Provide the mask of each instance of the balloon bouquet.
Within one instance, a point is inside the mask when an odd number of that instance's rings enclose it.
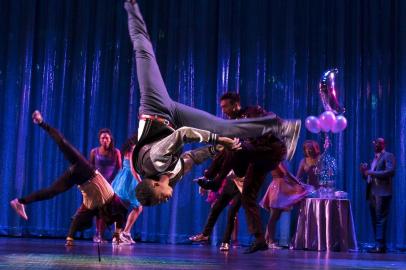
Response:
[[[334,188],[335,184],[334,177],[336,174],[337,167],[335,158],[328,154],[328,150],[331,145],[328,134],[331,130],[332,133],[339,133],[345,130],[347,126],[347,120],[343,115],[346,109],[340,105],[338,101],[337,92],[335,85],[335,78],[338,71],[337,69],[332,69],[325,72],[322,77],[319,86],[319,94],[321,98],[323,106],[325,110],[319,117],[313,116],[308,116],[305,121],[305,125],[308,131],[316,134],[322,131],[325,135],[324,150],[315,169],[315,173],[319,176],[320,187],[319,192],[319,196],[323,198],[330,198],[334,197]]]

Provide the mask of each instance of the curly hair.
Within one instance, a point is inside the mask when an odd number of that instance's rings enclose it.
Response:
[[[155,180],[147,179],[143,179],[143,181],[138,184],[135,189],[136,195],[137,200],[144,206],[151,206],[155,205],[159,203],[160,202],[156,199],[155,194],[153,191],[153,182],[151,182]]]

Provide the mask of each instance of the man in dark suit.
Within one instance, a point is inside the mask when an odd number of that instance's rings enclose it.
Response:
[[[385,237],[387,222],[392,194],[392,179],[395,173],[395,168],[396,164],[395,157],[392,153],[385,151],[385,142],[384,138],[378,138],[373,142],[375,155],[369,167],[367,163],[362,163],[360,169],[363,177],[367,183],[367,199],[369,203],[373,226],[375,236],[376,246],[368,251],[374,253],[386,253],[386,237]]]

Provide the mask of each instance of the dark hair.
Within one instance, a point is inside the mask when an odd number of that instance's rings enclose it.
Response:
[[[103,128],[98,131],[98,138],[100,141],[100,138],[103,133],[107,133],[110,137],[111,141],[109,146],[108,149],[109,154],[113,156],[117,153],[115,153],[114,139],[113,135],[110,129],[106,128]]]
[[[144,206],[151,206],[155,205],[159,203],[154,194],[152,185],[154,184],[151,182],[155,180],[147,179],[143,179],[143,181],[139,183],[136,187],[135,191],[137,200]]]
[[[126,140],[123,145],[122,144],[121,151],[122,155],[124,155],[132,150],[132,147],[136,145],[138,141],[137,138],[137,134],[136,134],[126,139]]]
[[[319,156],[321,152],[320,151],[320,147],[317,141],[311,140],[306,140],[305,142],[304,140],[303,147],[303,151],[306,157],[306,150],[305,152],[306,147],[310,146],[311,147],[312,147],[314,152],[316,156]]]
[[[230,100],[232,104],[239,103],[240,103],[240,95],[236,92],[227,92],[221,96],[220,100]]]

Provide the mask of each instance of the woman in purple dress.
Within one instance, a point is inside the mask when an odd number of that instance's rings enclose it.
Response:
[[[106,128],[104,128],[99,130],[98,135],[100,146],[92,149],[90,153],[90,162],[105,178],[110,184],[113,180],[115,176],[122,166],[121,158],[121,154],[119,150],[114,147],[114,140],[111,130]]]
[[[114,147],[114,140],[111,130],[106,128],[101,128],[98,133],[98,138],[101,146],[92,149],[90,153],[90,157],[89,161],[103,176],[107,181],[111,184],[118,171],[120,170],[122,166],[121,155],[120,151]],[[99,242],[103,241],[103,237],[106,226],[102,219],[96,218],[96,233],[92,240],[95,242]]]

